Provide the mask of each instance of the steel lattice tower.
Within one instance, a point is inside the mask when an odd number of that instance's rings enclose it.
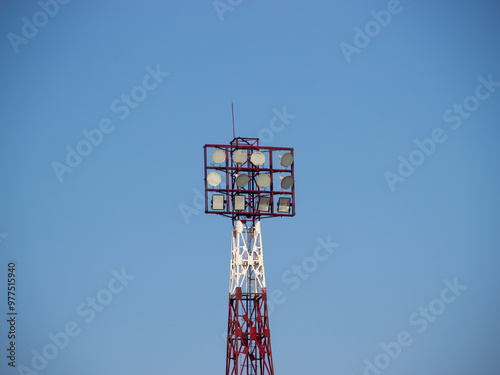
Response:
[[[208,144],[204,146],[205,156],[205,212],[232,217],[232,230],[226,363],[226,375],[274,375],[270,335],[260,218],[295,215],[294,159],[293,148],[283,148],[259,146],[258,138],[236,138],[228,145]]]

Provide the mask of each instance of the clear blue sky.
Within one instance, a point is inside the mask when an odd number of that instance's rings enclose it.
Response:
[[[223,374],[225,367],[225,335],[227,318],[231,224],[229,219],[202,213],[197,195],[203,188],[203,144],[232,141],[230,101],[234,101],[237,137],[267,137],[267,145],[295,148],[297,216],[263,221],[262,227],[268,291],[273,293],[270,321],[275,374],[356,375],[459,375],[500,373],[499,228],[500,3],[496,1],[219,1],[219,14],[211,1],[70,1],[65,4],[43,1],[2,1],[0,8],[0,97],[1,101],[0,172],[0,341],[3,354],[7,348],[7,264],[14,260],[17,272],[16,370],[1,355],[0,374],[42,374],[50,375]],[[272,130],[272,118],[285,112],[289,115]],[[317,241],[339,244],[327,253]]]

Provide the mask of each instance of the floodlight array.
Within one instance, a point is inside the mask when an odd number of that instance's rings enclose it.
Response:
[[[204,146],[205,152],[205,178],[206,212],[220,214],[237,219],[262,217],[281,216],[295,216],[294,198],[295,194],[294,163],[293,148],[259,146],[257,138],[236,138],[228,145],[209,144]]]

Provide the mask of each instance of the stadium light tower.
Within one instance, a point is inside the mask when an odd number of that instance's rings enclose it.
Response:
[[[259,138],[234,138],[229,145],[207,144],[204,147],[205,192],[205,213],[229,216],[232,220],[232,238],[230,271],[226,366],[226,375],[274,375],[271,347],[260,220],[264,218],[288,216],[295,216],[294,149],[290,148],[259,146]]]

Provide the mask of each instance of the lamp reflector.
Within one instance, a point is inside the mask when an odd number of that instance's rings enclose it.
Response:
[[[223,210],[224,208],[224,196],[222,195],[213,195],[212,198],[212,209],[215,210]]]
[[[283,213],[290,213],[290,203],[291,199],[289,198],[280,197],[278,201],[278,207],[277,211]]]
[[[269,175],[265,174],[259,174],[256,178],[256,182],[259,187],[264,188],[270,185],[271,179]]]
[[[220,174],[214,170],[207,175],[207,181],[211,186],[215,186],[219,185],[222,179]]]
[[[239,174],[236,178],[236,185],[242,188],[246,186],[248,184],[249,180],[249,176],[245,174]]]
[[[265,212],[269,212],[270,206],[270,197],[260,197],[258,203],[258,211]]]
[[[235,163],[240,164],[242,164],[246,162],[247,160],[247,154],[246,150],[240,150],[242,149],[234,151],[233,155],[233,159]]]
[[[252,153],[251,158],[250,158],[252,163],[257,166],[264,164],[265,160],[265,156],[262,152],[258,151],[254,151],[256,152]]]
[[[220,149],[215,149],[212,153],[211,157],[213,162],[219,164],[223,163],[224,162],[226,158],[226,154],[224,150]]]
[[[238,211],[242,211],[245,210],[245,203],[246,205],[245,196],[243,195],[235,195],[234,198],[234,210]]]
[[[290,153],[286,153],[282,155],[280,155],[280,164],[285,168],[291,165],[292,164],[294,159],[292,154]]]
[[[293,186],[294,182],[293,178],[290,176],[286,176],[281,180],[281,184],[280,184],[282,188],[286,190],[291,188]]]

